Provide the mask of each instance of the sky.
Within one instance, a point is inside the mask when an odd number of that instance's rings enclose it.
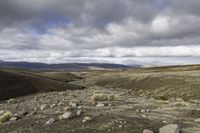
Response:
[[[47,63],[87,62],[100,62],[126,64],[161,65],[186,64],[193,64],[200,63],[200,0],[0,0],[0,60],[15,61],[43,62]]]

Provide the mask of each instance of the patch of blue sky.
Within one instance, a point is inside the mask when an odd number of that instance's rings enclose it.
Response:
[[[53,15],[45,15],[39,25],[37,24],[31,23],[33,24],[24,27],[23,30],[24,31],[36,37],[44,34],[52,34],[47,31],[50,29],[52,29],[58,27],[66,26],[70,24],[71,24],[71,20],[66,17],[62,16],[55,15],[51,16]]]
[[[166,8],[170,7],[171,4],[173,0],[152,0],[152,4],[158,9],[162,11],[163,10],[168,9]]]

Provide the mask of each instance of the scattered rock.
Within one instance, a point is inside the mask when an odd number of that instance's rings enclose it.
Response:
[[[155,133],[153,131],[148,129],[144,129],[143,132],[144,133]]]
[[[105,104],[101,103],[99,103],[95,106],[98,107],[105,107]]]
[[[69,105],[74,108],[78,106],[78,103],[74,102],[70,102]]]
[[[78,110],[77,112],[77,116],[80,116],[82,114],[82,110]]]
[[[2,109],[0,112],[0,114],[1,116],[4,112]]]
[[[159,129],[159,133],[179,133],[180,131],[180,127],[176,124],[171,124],[167,125]]]
[[[167,120],[163,120],[162,123],[166,123],[165,124],[169,122],[165,121]]]
[[[50,125],[54,123],[55,122],[57,121],[53,118],[50,118],[46,123],[46,125]]]
[[[91,98],[92,102],[94,103],[98,101],[103,101],[107,100],[107,96],[105,94],[99,93],[95,93]]]
[[[190,100],[190,102],[195,104],[199,104],[200,102],[199,100]]]
[[[13,121],[19,120],[18,119],[18,117],[12,117],[8,120]]]
[[[35,112],[30,113],[31,116],[37,114],[37,112],[33,111]]]
[[[198,118],[193,121],[197,122],[200,122],[200,118]]]
[[[149,113],[150,111],[150,109],[146,109],[146,112]]]
[[[71,119],[73,117],[72,112],[66,112],[62,115],[61,119]]]
[[[84,123],[92,120],[92,118],[87,116],[88,117],[83,117],[85,118],[81,121]]]
[[[50,108],[52,108],[56,106],[56,104],[52,104],[51,106],[50,104]]]
[[[47,105],[41,105],[40,108],[40,110],[42,110],[46,109]]]
[[[149,113],[150,111],[150,109],[141,109],[140,112],[143,113]],[[136,112],[139,112],[139,110],[136,110]]]
[[[117,100],[118,96],[114,94],[110,94],[110,96],[109,94],[107,99],[110,101],[112,101]]]
[[[63,108],[63,111],[71,111],[73,109],[69,106],[67,106]]]
[[[157,107],[157,110],[161,110],[161,107]]]
[[[59,107],[64,105],[64,103],[63,102],[59,102],[58,105]]]
[[[108,104],[108,107],[112,107],[112,104]]]
[[[147,111],[145,109],[140,109],[142,110],[139,112],[144,113]]]
[[[24,110],[20,112],[19,111],[18,116],[22,117],[23,116],[28,115],[29,112]]]
[[[188,107],[190,105],[187,101],[186,103],[182,98],[176,98],[174,102],[171,104],[174,106],[183,106]]]
[[[144,118],[148,117],[146,115],[142,114],[142,117]]]
[[[121,128],[124,126],[120,125],[117,127]]]

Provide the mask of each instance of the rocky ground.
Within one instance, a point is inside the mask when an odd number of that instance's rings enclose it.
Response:
[[[163,89],[162,84],[156,84],[161,87],[153,90],[147,89],[144,87],[152,87],[150,82],[152,77],[159,77],[159,82],[166,81],[173,78],[170,89],[173,87],[187,86],[185,88],[192,85],[180,82],[176,82],[179,77],[185,81],[183,74],[186,76],[189,72],[179,72],[174,76],[172,72],[164,73],[149,73],[141,74],[140,79],[136,73],[128,74],[129,70],[126,73],[122,72],[85,72],[74,72],[73,74],[83,78],[70,83],[86,87],[85,89],[79,90],[68,90],[60,92],[54,92],[38,93],[30,95],[2,101],[0,101],[0,133],[79,133],[156,133],[200,133],[200,100],[198,100],[198,94],[194,91],[187,90],[186,94],[191,94],[189,95],[181,95],[179,94],[181,90],[179,89],[175,95],[176,90],[167,90],[167,88]],[[198,88],[199,75],[195,69],[187,80],[187,82],[197,85],[194,87]],[[119,86],[114,87],[109,83],[114,82],[107,80],[113,78],[113,79],[120,78],[115,83]],[[125,90],[122,83],[126,83],[131,82]],[[162,88],[166,95],[158,97],[156,94],[162,94]],[[129,77],[130,80],[126,81],[124,77],[128,75]],[[97,82],[101,80],[104,81],[103,85]],[[146,86],[138,85],[146,82]],[[128,89],[132,84],[132,89]],[[174,78],[177,74],[178,78]],[[158,93],[152,92],[156,90]],[[169,97],[165,97],[168,93]],[[138,89],[135,87],[142,87]]]
[[[5,133],[68,133],[72,132],[77,133],[86,133],[90,132],[99,133],[111,132],[116,133],[140,133],[144,132],[149,133],[148,129],[156,133],[158,133],[160,128],[160,133],[171,133],[169,132],[161,131],[161,127],[171,124],[178,124],[169,128],[173,130],[172,133],[175,133],[175,129],[181,130],[182,133],[200,133],[200,101],[189,101],[187,102],[182,99],[172,99],[166,100],[147,97],[139,97],[134,95],[132,91],[110,88],[104,88],[97,86],[93,86],[83,90],[59,92],[51,92],[22,97],[0,102],[0,112],[2,117],[8,111],[12,113],[0,126],[0,132]],[[168,131],[170,129],[163,129]]]

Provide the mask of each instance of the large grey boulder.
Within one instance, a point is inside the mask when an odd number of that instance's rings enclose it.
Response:
[[[159,129],[159,133],[179,133],[180,131],[180,127],[176,124],[171,124],[167,125]]]

